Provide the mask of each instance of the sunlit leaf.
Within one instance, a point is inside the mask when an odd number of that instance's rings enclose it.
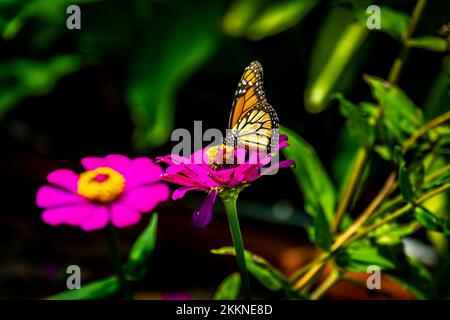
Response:
[[[375,231],[371,232],[369,236],[375,238],[376,243],[382,245],[395,245],[400,243],[403,238],[413,233],[417,230],[415,221],[414,223],[409,223],[404,225],[400,225],[396,223],[389,223],[379,227]]]
[[[235,0],[230,7],[224,16],[222,24],[222,27],[225,33],[231,36],[243,36],[246,30],[257,13],[261,11],[264,5],[265,0]]]
[[[67,290],[57,294],[48,299],[55,300],[90,300],[103,299],[109,297],[113,295],[117,292],[119,287],[117,278],[112,276],[104,279],[89,283],[89,284],[82,285],[80,289]]]
[[[423,37],[410,39],[408,43],[412,47],[426,49],[432,51],[441,52],[445,52],[447,49],[447,42],[444,38],[429,36],[425,37]]]
[[[367,271],[367,267],[371,265],[376,265],[382,270],[395,268],[394,262],[380,254],[379,249],[366,240],[358,240],[339,250],[336,257],[336,261],[338,265],[345,269],[350,271],[365,272]]]
[[[326,19],[320,30],[311,55],[310,67],[308,71],[308,81],[304,96],[305,104],[305,108],[312,113],[317,113],[322,111],[328,106],[330,99],[330,94],[335,90],[342,91],[345,76],[351,78],[355,78],[359,68],[360,57],[357,53],[369,33],[367,27],[359,21],[355,21],[353,11],[336,7],[335,6]]]
[[[246,31],[247,36],[252,40],[258,40],[281,32],[295,25],[305,16],[309,13],[314,6],[316,6],[319,0],[305,0],[301,1],[295,0],[285,0],[272,3],[266,7],[262,13],[256,17]]]
[[[239,296],[240,289],[241,285],[241,281],[239,273],[232,273],[226,278],[224,280],[220,285],[215,293],[214,298],[214,300],[236,300]]]
[[[417,206],[414,211],[414,215],[416,219],[421,225],[427,229],[444,233],[450,236],[450,226],[447,221],[435,215],[429,210],[422,206]]]
[[[334,187],[327,173],[323,167],[320,160],[312,147],[302,138],[294,132],[284,127],[281,127],[281,132],[288,135],[290,147],[282,149],[287,159],[292,159],[297,163],[293,170],[304,198],[306,211],[315,218],[315,212],[314,208],[318,207],[322,209],[330,224],[334,216],[334,211],[336,203],[336,195]]]

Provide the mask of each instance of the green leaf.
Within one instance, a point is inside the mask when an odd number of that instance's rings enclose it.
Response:
[[[350,271],[365,272],[370,265],[376,265],[382,270],[395,268],[395,264],[389,259],[381,255],[377,247],[373,246],[369,241],[365,240],[360,240],[354,242],[343,248],[338,251],[335,259],[337,264],[343,268]]]
[[[400,165],[399,170],[399,183],[400,189],[405,199],[408,203],[413,203],[415,197],[412,185],[409,177],[409,173],[404,162],[403,161]]]
[[[330,249],[332,242],[332,236],[330,230],[330,226],[328,222],[326,217],[321,209],[319,208],[316,215],[314,219],[314,242],[321,248],[326,251]]]
[[[450,77],[450,57],[446,56],[442,61],[441,67],[439,72],[436,77],[430,85],[425,103],[424,104],[424,109],[425,117],[428,121],[431,120],[447,111],[450,104],[450,96],[448,90],[448,80]]]
[[[296,25],[301,20],[318,4],[319,0],[305,0],[301,1],[295,0],[284,0],[275,2],[266,7],[262,13],[255,18],[246,31],[248,38],[252,40],[259,40],[269,36],[277,34]]]
[[[431,36],[425,36],[427,37],[414,38],[409,40],[408,44],[412,47],[426,49],[432,51],[440,52],[444,52],[447,51],[447,41],[443,38]]]
[[[369,32],[364,23],[355,20],[353,10],[344,9],[338,6],[334,6],[326,17],[316,38],[309,65],[307,87],[304,94],[305,107],[307,111],[314,113],[318,113],[322,111],[329,105],[330,99],[330,94],[334,91],[343,91],[357,77],[364,61],[364,55],[358,54]]]
[[[381,31],[386,33],[398,40],[404,39],[407,33],[409,21],[409,16],[403,12],[397,11],[388,7],[382,6],[380,8],[381,19],[380,17],[381,27]],[[365,9],[358,12],[357,15],[360,21],[365,25],[368,17],[369,17]],[[374,29],[375,31],[378,29]]]
[[[389,132],[396,138],[398,142],[403,143],[407,138],[424,125],[424,118],[422,112],[403,91],[396,86],[393,86],[382,79],[375,77],[366,75],[364,78],[370,86],[372,90],[372,94],[375,99],[383,109],[383,115],[382,120]]]
[[[447,221],[435,215],[430,211],[424,207],[419,206],[415,208],[414,213],[415,218],[421,225],[427,229],[435,231],[444,233],[450,236],[450,227]]]
[[[375,130],[374,126],[369,123],[370,119],[368,115],[364,113],[362,106],[358,106],[347,100],[340,94],[336,94],[335,96],[340,103],[340,108],[341,114],[347,118],[346,124],[351,136],[363,147],[371,147],[375,140]]]
[[[225,14],[223,19],[222,26],[225,33],[230,36],[243,36],[246,30],[256,15],[263,9],[264,1],[262,0],[235,0]]]
[[[248,271],[264,286],[268,289],[272,291],[278,291],[282,289],[289,290],[290,284],[287,278],[278,270],[263,258],[259,256],[248,251],[245,251],[245,258],[247,265]],[[232,247],[222,247],[222,248],[210,250],[213,254],[224,255],[235,255],[235,249]]]
[[[334,212],[336,203],[336,195],[334,187],[327,173],[323,167],[317,155],[311,145],[310,145],[296,133],[284,127],[280,127],[281,133],[288,135],[290,146],[282,150],[286,158],[294,160],[297,165],[293,169],[298,184],[302,192],[304,199],[306,211],[315,218],[316,214],[315,208],[321,208],[326,216],[328,223],[331,223],[334,216]]]
[[[11,60],[5,60],[0,63],[0,118],[11,108],[26,98],[33,96],[44,95],[49,93],[54,87],[60,78],[77,70],[82,66],[82,61],[79,56],[71,55],[62,55],[54,57],[47,61],[32,60],[25,58],[15,58]]]
[[[160,146],[169,140],[173,127],[175,111],[176,96],[180,88],[186,81],[214,52],[218,44],[219,36],[220,2],[213,1],[201,2],[178,2],[163,14],[155,16],[149,21],[147,25],[143,25],[141,44],[135,54],[130,60],[132,62],[126,90],[126,100],[132,111],[132,118],[135,124],[134,142],[136,147],[142,149],[149,145],[154,146]]]
[[[389,276],[402,285],[410,292],[420,299],[433,299],[435,296],[435,289],[433,283],[433,277],[426,267],[417,260],[410,257],[406,257],[406,261],[402,261],[398,263],[397,268],[388,272],[390,272]]]
[[[119,286],[117,278],[113,276],[111,276],[104,279],[100,280],[84,285],[82,285],[80,289],[67,290],[57,294],[49,298],[51,300],[93,300],[106,298],[111,296],[115,294],[118,290]]]
[[[67,18],[66,9],[69,5],[79,5],[99,1],[97,0],[55,0],[51,1],[43,0],[30,0],[28,1],[20,1],[21,2],[19,9],[15,14],[15,15],[9,18],[2,31],[3,38],[8,40],[14,38],[24,26],[27,21],[32,18],[48,22],[54,25],[59,25],[62,29]],[[36,25],[39,26],[44,24],[41,23]],[[6,6],[14,4],[11,1],[11,3]]]
[[[239,273],[232,273],[221,283],[214,296],[214,300],[234,300],[238,299],[241,285],[241,281]]]
[[[154,212],[148,225],[140,235],[132,247],[129,256],[128,260],[125,266],[126,273],[128,280],[137,280],[142,279],[145,274],[146,270],[146,265],[150,258],[154,250],[157,236],[157,231],[158,215]]]
[[[416,231],[416,222],[412,222],[405,225],[400,225],[396,223],[389,223],[382,226],[378,228],[374,231],[369,234],[369,236],[375,238],[375,243],[382,245],[395,245],[400,243],[404,237],[410,235]]]

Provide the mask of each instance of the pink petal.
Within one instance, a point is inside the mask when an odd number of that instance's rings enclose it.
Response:
[[[141,216],[137,211],[129,208],[125,206],[118,204],[113,204],[112,209],[112,224],[115,226],[120,228],[129,226],[135,224],[140,220]]]
[[[107,226],[108,223],[110,218],[109,216],[109,212],[107,207],[102,205],[97,205],[94,209],[82,222],[80,226],[84,231],[91,231],[101,229]]]
[[[183,198],[186,193],[186,192],[194,190],[205,191],[207,191],[207,189],[198,187],[181,187],[173,192],[172,197],[173,200],[177,200]]]
[[[67,224],[73,226],[79,226],[83,220],[87,218],[89,215],[96,207],[95,205],[89,203],[84,205],[77,205],[62,207],[54,208],[45,210],[42,214],[42,218],[45,223],[52,225]]]
[[[147,212],[155,208],[160,201],[165,201],[169,198],[170,192],[169,187],[163,183],[160,183],[149,186],[143,187],[139,187],[131,190],[122,195],[120,199],[120,204],[123,204],[132,209],[142,212]]]
[[[217,190],[216,189],[212,189],[207,196],[203,201],[200,206],[199,209],[194,212],[193,217],[193,224],[195,227],[202,228],[206,227],[211,221],[212,220],[213,212],[213,208],[216,198],[217,194]]]
[[[58,188],[50,186],[44,186],[39,189],[36,198],[36,203],[38,207],[46,208],[51,207],[72,205],[79,204],[87,204],[88,200],[76,194],[67,192]]]
[[[131,160],[127,157],[122,155],[114,154],[110,154],[112,155],[108,155],[104,158],[108,166],[117,171],[121,173],[124,173],[131,162]]]
[[[98,157],[86,157],[82,159],[81,162],[83,166],[86,170],[91,170],[95,169],[99,167],[104,167],[108,166],[105,160],[105,159]]]
[[[161,176],[163,172],[162,168],[154,163],[154,162],[147,158],[137,158],[132,160],[130,164],[124,174],[126,181],[126,188],[129,189],[146,184],[150,184],[160,180]]]
[[[49,182],[56,185],[61,187],[73,193],[76,193],[78,184],[79,175],[72,171],[67,169],[60,169],[50,173],[47,177],[48,182]]]
[[[282,161],[262,170],[260,176],[265,175],[273,175],[277,173],[279,168],[284,168],[289,167],[296,164],[295,163],[293,160],[285,160],[283,161]]]

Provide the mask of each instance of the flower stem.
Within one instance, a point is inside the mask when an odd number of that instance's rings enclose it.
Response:
[[[251,295],[249,278],[245,258],[243,241],[241,233],[238,219],[236,206],[237,196],[233,197],[222,198],[227,216],[235,250],[238,268],[240,273],[244,297],[245,300],[251,300]]]
[[[332,232],[335,233],[339,231],[339,227],[343,218],[344,218],[347,209],[359,180],[364,168],[367,158],[368,154],[368,150],[362,146],[358,151],[351,175],[348,182],[345,187],[342,197],[337,209],[335,219],[332,226]]]
[[[313,300],[317,300],[323,297],[328,291],[330,289],[340,280],[340,273],[337,269],[333,269],[330,274],[320,285],[320,286],[311,293],[310,298]]]
[[[125,275],[123,271],[122,264],[119,253],[118,248],[116,230],[112,225],[108,225],[107,231],[107,235],[112,263],[114,271],[118,279],[119,283],[119,287],[123,294],[123,297],[128,300],[133,300],[133,296],[128,282],[125,277]]]

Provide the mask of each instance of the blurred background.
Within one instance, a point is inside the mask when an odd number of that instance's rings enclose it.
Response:
[[[268,0],[202,1],[165,0],[104,0],[0,0],[0,173],[1,177],[0,242],[0,298],[44,298],[65,289],[66,265],[77,264],[82,268],[82,284],[111,274],[105,235],[100,232],[85,233],[78,229],[63,226],[55,228],[44,224],[40,218],[41,211],[35,206],[35,194],[49,172],[58,168],[81,170],[79,160],[83,157],[120,153],[132,157],[142,155],[152,157],[169,153],[173,145],[169,138],[174,127],[192,129],[194,120],[203,120],[203,128],[226,128],[234,92],[244,68],[253,60],[260,60],[264,69],[266,95],[278,114],[282,125],[296,132],[312,145],[339,190],[357,146],[346,135],[343,118],[336,103],[330,98],[332,93],[341,92],[351,101],[371,101],[370,89],[363,80],[364,73],[385,78],[401,47],[395,29],[385,25],[382,16],[382,30],[369,31],[365,26],[366,10],[371,1]],[[204,195],[192,193],[181,201],[164,203],[157,209],[160,219],[156,251],[150,262],[146,278],[134,287],[137,297],[158,299],[166,293],[185,292],[196,298],[210,298],[221,281],[236,268],[232,258],[212,255],[210,249],[232,244],[222,206],[217,204],[213,223],[202,231],[191,226],[191,211],[197,207]],[[263,256],[288,275],[318,254],[308,242],[303,226],[309,223],[295,179],[289,169],[263,179],[242,193],[238,205],[246,248]],[[448,90],[449,61],[445,47],[434,50],[412,50],[398,83],[430,119],[449,109]],[[431,35],[444,38],[448,36],[449,7],[447,1],[428,1],[414,35]],[[345,284],[330,291],[329,298],[411,297],[403,288],[393,285],[387,292],[373,296],[362,289]],[[375,171],[370,174],[360,206],[364,206],[376,193],[383,181],[386,163],[374,159]],[[393,20],[402,23],[412,11],[415,0],[376,1],[395,13]],[[148,221],[147,217],[137,225],[120,231],[119,235],[124,255]],[[66,8],[73,4],[79,5],[81,12],[81,30],[68,30]],[[256,296],[276,298],[276,293],[267,293],[254,282]]]

